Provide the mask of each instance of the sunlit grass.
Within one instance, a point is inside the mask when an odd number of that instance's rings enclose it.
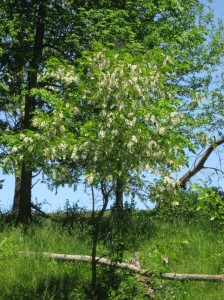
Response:
[[[120,245],[120,240],[124,245],[124,252],[123,259],[128,262],[132,255],[133,251],[139,251],[141,267],[155,274],[150,280],[152,288],[155,294],[155,299],[168,300],[172,299],[185,300],[224,300],[224,282],[213,282],[177,281],[161,279],[160,274],[166,272],[210,274],[224,274],[224,244],[223,233],[209,222],[195,220],[189,223],[184,222],[172,223],[150,219],[150,216],[141,212],[140,217],[134,213],[132,220],[129,216],[123,227],[124,232],[122,241],[122,232],[115,232],[112,241],[105,241],[109,236],[111,228],[107,231],[105,226],[109,226],[107,222],[104,223],[103,233],[98,250],[98,255],[109,252],[111,247],[116,250],[115,244]],[[40,224],[32,225],[27,229],[20,227],[6,227],[0,234],[0,300],[13,299],[17,300],[30,299],[71,299],[84,300],[88,299],[88,292],[91,280],[91,267],[90,263],[57,261],[40,256],[34,257],[27,257],[17,253],[18,251],[51,252],[58,253],[91,255],[91,237],[89,224],[81,227],[77,224],[71,228],[63,227],[59,223],[49,220],[45,220]],[[99,300],[114,299],[125,300],[125,297],[133,284],[140,286],[139,290],[133,287],[133,296],[128,295],[128,299],[145,300],[148,287],[141,284],[137,279],[131,280],[129,272],[117,271],[111,275],[109,267],[100,267],[99,278],[103,291],[108,290],[108,299],[106,291]],[[125,225],[129,226],[125,234]],[[114,281],[113,286],[109,286]]]
[[[224,238],[223,233],[217,230],[208,223],[193,223],[189,224],[181,223],[175,225],[171,224],[160,224],[156,233],[148,242],[141,246],[142,259],[142,263],[146,269],[150,270],[155,273],[161,273],[168,272],[172,273],[199,274],[224,274]],[[157,287],[157,299],[166,299],[195,300],[224,299],[224,282],[182,281],[174,281],[162,280],[155,278],[155,287]]]

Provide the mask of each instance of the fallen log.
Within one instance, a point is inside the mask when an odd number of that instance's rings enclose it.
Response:
[[[199,280],[206,281],[204,280],[211,281],[224,281],[224,275],[218,275],[196,274],[189,274],[169,273],[165,273],[159,275],[161,278],[175,280]],[[43,252],[39,253],[35,252],[31,252],[19,251],[19,255],[20,254],[27,256],[41,256],[58,260],[71,261],[73,261],[92,262],[92,258],[91,256],[79,255],[72,255],[62,254]],[[120,268],[129,270],[134,272],[140,274],[145,277],[150,277],[151,273],[147,270],[142,269],[133,264],[129,263],[126,263],[114,262],[108,259],[104,258],[96,257],[97,264],[101,264],[113,266]]]
[[[43,252],[42,253],[30,252],[19,251],[19,253],[28,256],[42,256],[50,258],[59,260],[72,261],[92,262],[92,258],[91,256],[77,255],[70,255],[53,253]],[[114,262],[108,259],[104,258],[96,257],[96,261],[98,264],[102,264],[114,266],[124,269],[128,269],[137,273],[144,274],[144,275],[148,273],[148,271],[146,270],[141,269],[130,263],[126,263]]]
[[[169,273],[164,273],[166,274],[162,274],[162,278],[169,279],[187,280],[200,280],[205,281],[203,280],[218,281],[224,281],[224,275],[214,275],[196,274],[187,274]]]

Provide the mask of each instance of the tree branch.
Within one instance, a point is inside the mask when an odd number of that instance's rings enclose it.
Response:
[[[219,172],[223,174],[224,176],[224,172],[220,169],[213,167],[209,167],[203,166],[203,169],[210,169],[216,171],[216,173]]]
[[[191,169],[186,173],[179,179],[180,185],[181,187],[186,188],[186,185],[194,175],[204,168],[204,164],[207,160],[208,158],[215,148],[224,143],[224,138],[223,138],[216,141],[207,148],[203,153],[200,158],[192,169]]]

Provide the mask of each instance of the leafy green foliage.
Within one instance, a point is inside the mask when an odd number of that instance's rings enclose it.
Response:
[[[159,196],[162,197],[157,199],[157,203],[154,211],[156,219],[167,222],[178,224],[179,220],[181,223],[184,219],[187,223],[196,222],[195,218],[199,222],[208,216],[205,211],[198,211],[199,204],[198,193],[191,189],[185,191],[176,189],[174,187],[173,192],[167,191]]]
[[[224,204],[223,191],[218,190],[218,189],[205,186],[204,187],[197,184],[194,184],[194,189],[198,194],[198,209],[201,210],[205,211],[209,214],[211,222],[213,220],[219,221],[218,222],[223,225],[224,223]]]
[[[55,185],[76,184],[81,175],[85,175],[87,181],[96,185],[102,180],[114,187],[114,181],[119,177],[128,193],[133,192],[133,186],[143,189],[142,171],[146,171],[152,174],[159,173],[162,177],[169,176],[171,171],[177,171],[187,164],[186,149],[193,151],[198,147],[194,140],[200,145],[205,143],[206,137],[201,135],[201,129],[210,126],[212,115],[203,109],[209,106],[213,93],[208,92],[208,87],[212,82],[211,74],[219,62],[223,52],[222,41],[222,24],[218,27],[213,26],[212,15],[208,8],[198,0],[178,1],[145,1],[139,0],[118,3],[114,1],[80,1],[73,3],[66,1],[56,4],[42,3],[46,13],[46,20],[44,36],[44,49],[41,60],[36,69],[37,85],[30,87],[27,80],[30,68],[32,68],[33,30],[38,3],[27,2],[22,12],[20,4],[13,5],[13,1],[3,2],[1,13],[5,21],[0,27],[4,37],[2,46],[3,57],[1,78],[4,86],[1,109],[6,115],[13,116],[14,121],[7,125],[7,130],[3,136],[5,150],[2,165],[11,172],[20,168],[21,161],[26,161],[27,168],[36,170],[40,166]],[[22,130],[21,123],[24,113],[24,99],[27,95],[36,101],[30,116],[32,123],[32,130]],[[25,48],[23,43],[25,31]]]

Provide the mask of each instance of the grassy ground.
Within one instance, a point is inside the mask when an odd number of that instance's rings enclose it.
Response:
[[[129,262],[134,251],[139,251],[141,267],[148,270],[154,274],[147,284],[138,276],[128,272],[103,266],[98,266],[98,300],[150,299],[147,293],[154,299],[202,300],[224,300],[224,282],[206,282],[167,280],[160,278],[160,274],[164,272],[215,274],[224,274],[224,245],[223,232],[209,221],[196,218],[189,222],[185,220],[178,220],[178,222],[166,222],[151,215],[147,212],[134,213],[129,210],[118,216],[111,218],[109,214],[104,218],[102,227],[101,238],[98,248],[98,255],[109,257],[115,260],[120,260]],[[81,218],[74,214],[73,219],[68,216],[64,218],[57,217],[57,221],[43,220],[26,228],[3,225],[0,235],[0,300],[13,299],[17,300],[32,299],[64,299],[85,300],[89,299],[89,289],[91,281],[91,267],[90,263],[75,262],[69,263],[56,261],[41,257],[25,257],[18,254],[19,250],[28,251],[91,255],[91,224],[88,215]]]

